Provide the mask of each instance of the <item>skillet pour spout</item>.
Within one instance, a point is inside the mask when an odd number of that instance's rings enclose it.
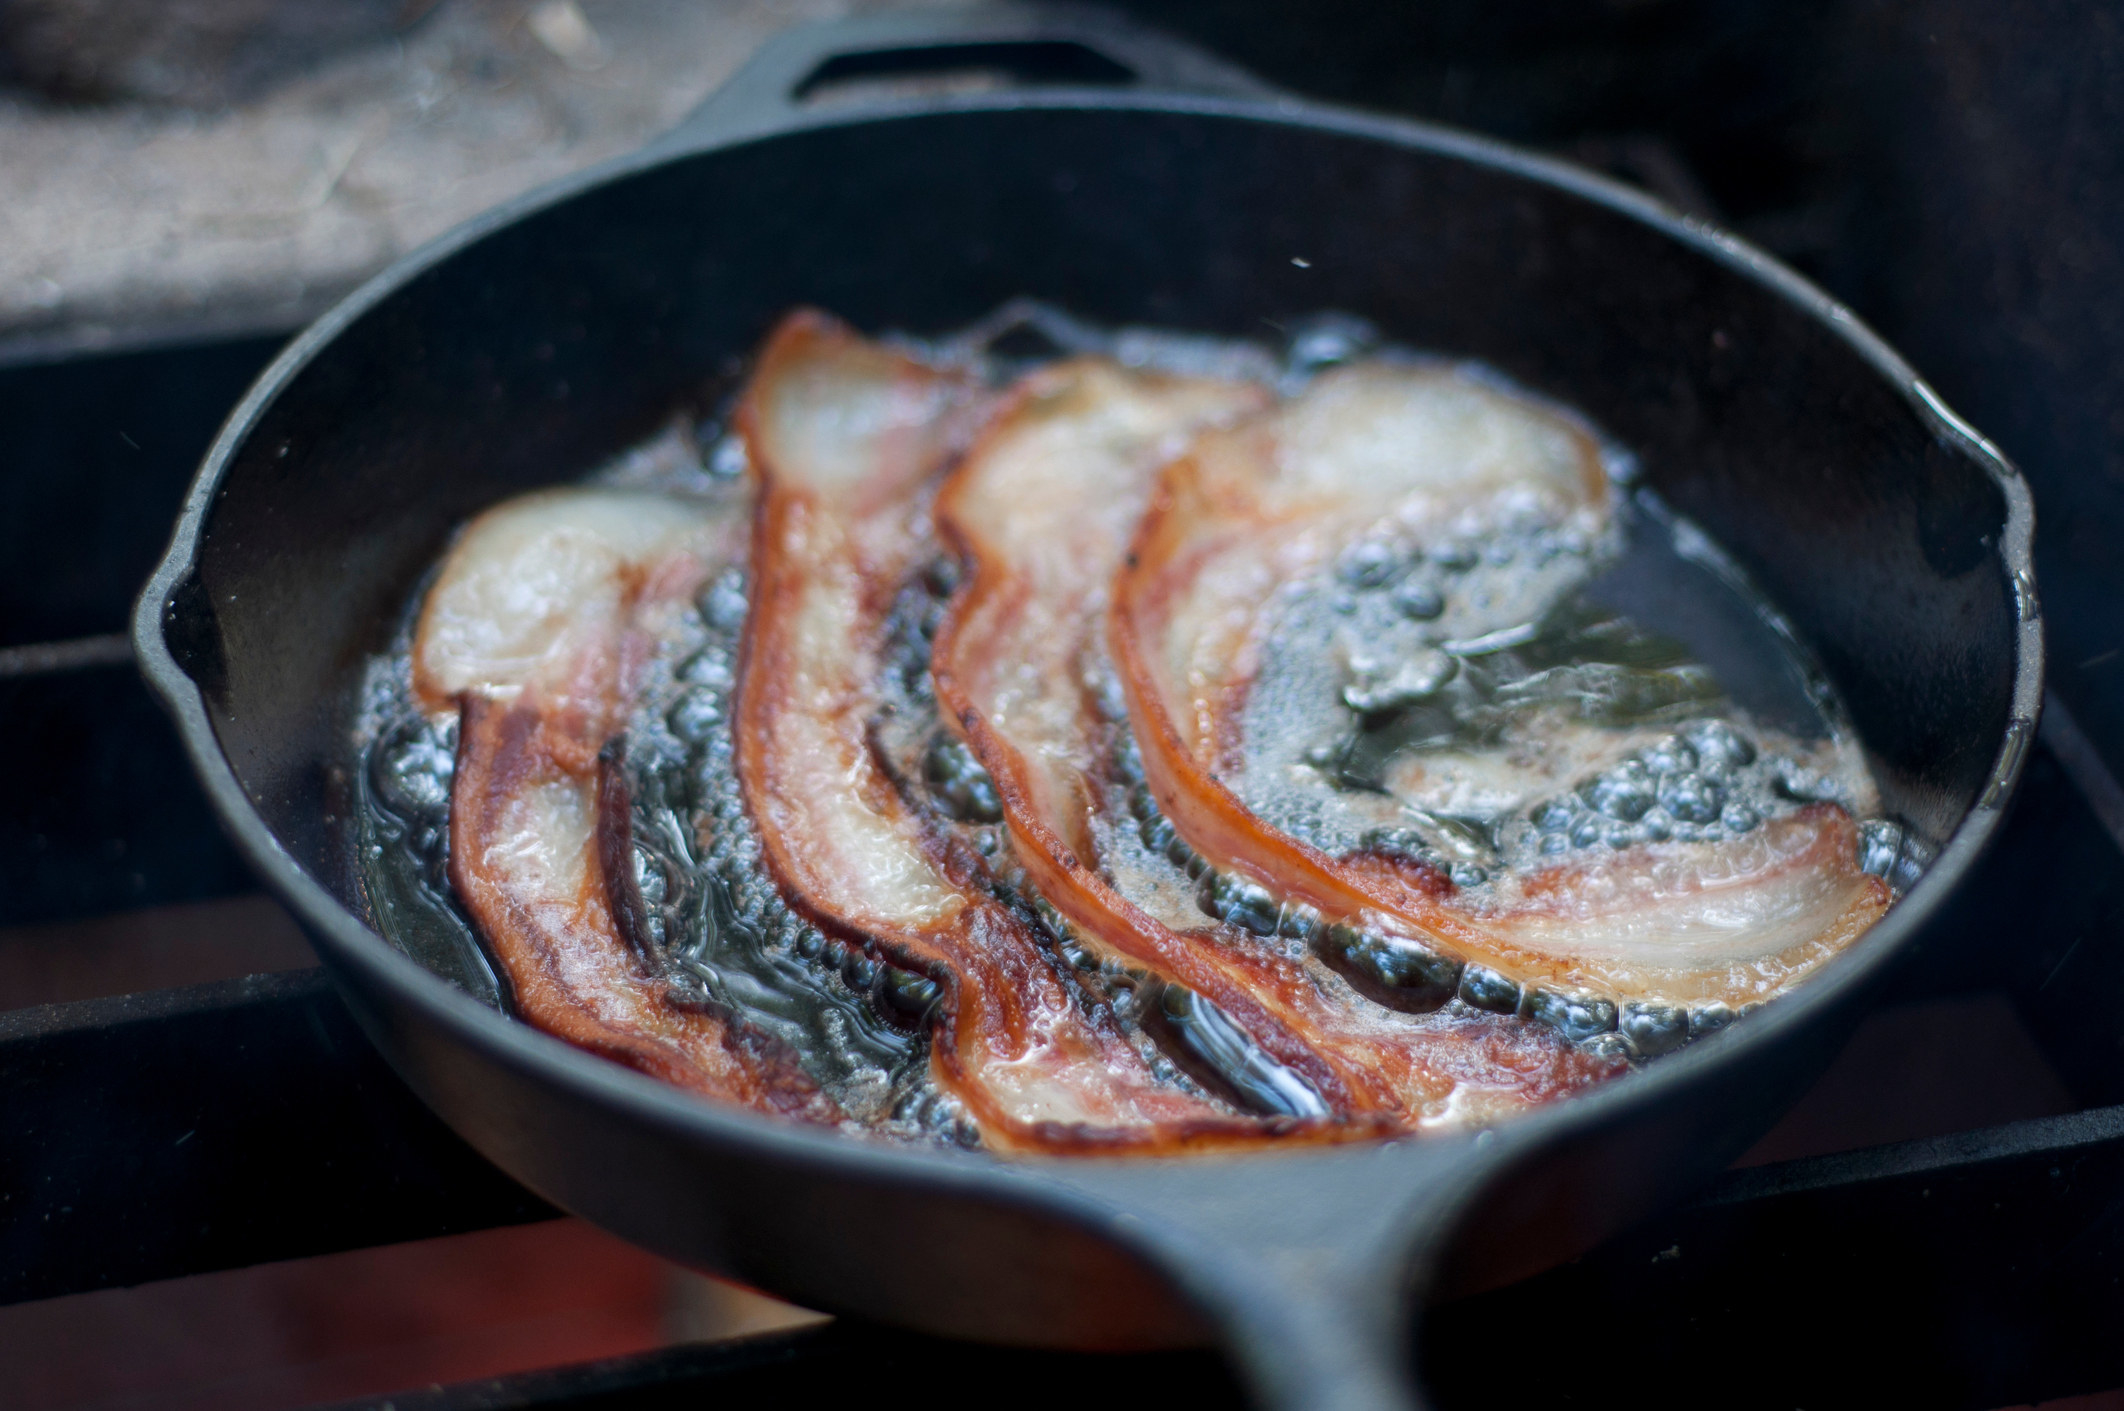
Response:
[[[135,646],[217,810],[247,857],[301,921],[365,1029],[412,1087],[481,1152],[544,1197],[661,1253],[823,1309],[985,1340],[1113,1349],[1217,1338],[1268,1407],[1419,1406],[1410,1332],[1419,1304],[1563,1260],[1709,1177],[1765,1129],[1834,1054],[1870,985],[1951,895],[1998,823],[2033,732],[2043,673],[2028,491],[2015,470],[1847,311],[1763,254],[1599,177],[1462,133],[1298,102],[1177,43],[1087,11],[995,8],[863,18],[780,36],[694,116],[652,147],[507,204],[398,262],[297,338],[251,390],[217,438],[134,618]],[[1925,869],[1881,922],[1786,999],[1619,1082],[1473,1135],[1153,1161],[1021,1159],[887,1147],[711,1105],[514,1022],[477,948],[440,932],[387,941],[353,851],[356,685],[456,525],[505,497],[564,482],[731,387],[729,369],[797,304],[827,306],[865,330],[935,335],[1025,296],[1108,326],[1154,325],[1234,338],[1329,310],[1365,319],[1395,344],[1471,359],[1587,416],[1632,452],[1634,481],[1708,532],[1790,621],[1846,704],[1882,797]],[[813,105],[806,96],[839,80],[971,68],[1013,80],[977,91]]]

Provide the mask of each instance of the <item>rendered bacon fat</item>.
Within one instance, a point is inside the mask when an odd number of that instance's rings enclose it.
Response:
[[[1240,426],[1206,435],[1167,469],[1118,581],[1110,635],[1156,800],[1179,831],[1215,868],[1319,911],[1333,923],[1414,937],[1500,978],[1515,1005],[1523,981],[1595,993],[1613,1023],[1613,1003],[1738,1005],[1767,997],[1848,942],[1886,908],[1887,887],[1858,869],[1851,817],[1832,805],[1813,806],[1731,841],[1651,843],[1536,869],[1466,898],[1438,867],[1360,853],[1333,855],[1265,822],[1228,784],[1247,767],[1240,721],[1267,642],[1265,626],[1279,591],[1324,573],[1361,540],[1399,551],[1538,528],[1596,537],[1609,515],[1609,491],[1591,438],[1555,413],[1452,369],[1364,362],[1322,376],[1297,398]],[[1442,674],[1533,629],[1531,623],[1431,652]]]
[[[674,1084],[732,1102],[816,1122],[837,1122],[841,1115],[804,1073],[795,1055],[722,1013],[672,1003],[650,957],[622,931],[630,880],[608,867],[614,827],[624,828],[627,800],[607,742],[623,727],[644,667],[709,572],[732,559],[741,547],[739,519],[659,495],[581,490],[530,495],[490,510],[463,531],[424,605],[414,647],[415,690],[430,711],[460,710],[459,743],[450,810],[450,877],[459,898],[510,981],[521,1017],[549,1033]]]
[[[867,340],[819,313],[791,314],[762,348],[724,440],[706,457],[690,419],[604,468],[591,489],[535,493],[490,509],[460,533],[422,605],[407,654],[371,662],[360,704],[362,867],[380,920],[481,988],[488,978],[455,921],[470,921],[521,1018],[587,1049],[721,1101],[880,1136],[1015,1153],[1140,1154],[1375,1137],[1486,1124],[1602,1081],[1721,1027],[1849,947],[1925,864],[1928,842],[1885,814],[1855,736],[1789,630],[1701,534],[1608,466],[1588,429],[1480,369],[1361,354],[1373,335],[1341,317],[1294,330],[1287,353],[1147,330],[1106,331],[1017,303],[929,353]]]
[[[934,1028],[933,1074],[971,1113],[988,1145],[1004,1149],[1154,1149],[1264,1135],[1261,1127],[1156,1079],[1110,1017],[1082,1007],[1027,923],[981,888],[974,859],[947,848],[901,794],[875,754],[869,728],[880,707],[887,613],[900,589],[936,551],[928,519],[937,479],[974,425],[984,396],[967,376],[867,342],[819,315],[798,313],[784,323],[765,348],[739,415],[758,492],[752,591],[736,724],[738,773],[771,872],[787,894],[820,923],[926,973],[944,989],[944,1016]]]
[[[1039,890],[1084,938],[1206,998],[1337,1111],[1407,1127],[1448,1112],[1490,1114],[1557,1095],[1608,1070],[1545,1033],[1393,1014],[1366,1003],[1286,950],[1196,914],[1187,928],[1167,924],[1128,896],[1100,858],[1093,821],[1116,794],[1112,763],[1121,723],[1101,716],[1100,683],[1110,677],[1101,628],[1110,584],[1162,464],[1195,432],[1261,410],[1267,392],[1252,384],[1131,372],[1102,359],[1078,359],[1029,374],[951,479],[939,500],[938,518],[970,569],[936,644],[933,675],[943,712],[958,725],[993,780],[1018,852]]]

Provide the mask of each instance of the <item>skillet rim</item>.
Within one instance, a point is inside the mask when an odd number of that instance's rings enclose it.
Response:
[[[1191,96],[1138,90],[1059,87],[789,111],[708,131],[690,121],[642,148],[522,194],[445,232],[396,260],[305,328],[264,370],[228,417],[200,465],[166,550],[135,605],[131,637],[145,679],[172,716],[197,778],[244,858],[317,940],[328,970],[348,969],[495,1061],[682,1138],[875,1183],[912,1182],[1081,1218],[1096,1213],[1086,1188],[1101,1166],[1145,1167],[1141,1158],[989,1155],[897,1146],[806,1126],[705,1099],[588,1054],[487,1006],[430,972],[365,925],[287,852],[253,805],[221,745],[200,689],[174,658],[162,628],[171,596],[195,568],[208,518],[232,462],[267,409],[341,333],[422,274],[507,227],[574,198],[677,161],[818,130],[1025,111],[1141,113],[1282,126],[1305,134],[1353,138],[1466,163],[1549,188],[1633,220],[1794,304],[1895,387],[1936,437],[1978,464],[2000,488],[2006,508],[1995,551],[2016,609],[2015,675],[2005,734],[1977,796],[1920,880],[1879,923],[1792,994],[1723,1033],[1595,1090],[1519,1116],[1489,1131],[1421,1137],[1420,1147],[1482,1149],[1471,1183],[1601,1125],[1624,1120],[1791,1036],[1871,983],[1956,890],[2000,823],[2032,742],[2042,699],[2044,656],[2033,563],[2034,505],[2026,482],[2004,454],[1953,411],[1878,334],[1811,281],[1731,233],[1610,178],[1506,143],[1420,120],[1374,115],[1298,98]],[[1184,1156],[1152,1163],[1169,1169],[1242,1167],[1281,1157],[1355,1160],[1394,1142]]]

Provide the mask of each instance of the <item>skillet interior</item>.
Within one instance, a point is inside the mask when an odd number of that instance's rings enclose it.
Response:
[[[1027,293],[1093,318],[1243,335],[1324,308],[1361,313],[1398,343],[1470,355],[1587,414],[1640,456],[1646,480],[1731,549],[1817,652],[1849,706],[1891,810],[1942,840],[1977,802],[1997,761],[2030,660],[2001,546],[2010,499],[1984,460],[1929,418],[1852,343],[1778,289],[1607,204],[1404,136],[1143,101],[1000,104],[820,127],[650,166],[528,215],[408,277],[318,346],[208,464],[227,461],[190,576],[172,592],[162,632],[194,681],[243,794],[279,849],[356,915],[366,914],[350,864],[348,690],[456,522],[496,498],[577,475],[724,377],[787,306],[812,302],[871,330],[941,331]],[[477,1038],[459,1006],[420,989],[270,859],[387,1052],[474,1143],[541,1190],[643,1242],[819,1303],[992,1336],[1110,1345],[1184,1337],[1188,1321],[1135,1262],[1096,1242],[1064,1237],[993,1182],[936,1180],[930,1165],[826,1164],[805,1143],[761,1132],[740,1152],[676,1095],[645,1095],[640,1079],[549,1056],[544,1040]],[[1795,1092],[1835,1025],[1767,1024],[1746,1079],[1705,1055],[1613,1123],[1573,1127],[1589,1176],[1547,1249],[1555,1257],[1732,1154]],[[1844,970],[1873,970],[1909,927],[1890,919]],[[1274,1185],[1275,1158],[1242,1179]]]

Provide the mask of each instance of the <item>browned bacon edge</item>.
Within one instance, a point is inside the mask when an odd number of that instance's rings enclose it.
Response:
[[[628,945],[609,900],[618,852],[609,818],[625,812],[626,798],[579,740],[556,738],[529,695],[505,704],[469,692],[461,701],[460,740],[451,800],[449,866],[452,886],[512,984],[520,1017],[546,1033],[682,1088],[807,1122],[835,1124],[843,1115],[801,1068],[787,1047],[715,1010],[675,1004],[643,952]],[[538,785],[562,781],[596,792],[601,821],[583,888],[560,926],[542,908],[525,906],[484,864],[511,799]],[[595,986],[572,982],[560,962],[565,949],[597,973]]]
[[[1111,655],[1121,678],[1149,785],[1161,809],[1191,845],[1218,866],[1234,869],[1333,918],[1349,918],[1374,909],[1404,915],[1463,953],[1482,954],[1481,938],[1413,887],[1365,886],[1326,854],[1271,827],[1255,815],[1196,758],[1174,722],[1153,657],[1173,595],[1184,587],[1210,547],[1194,540],[1192,524],[1198,514],[1223,515],[1209,500],[1192,455],[1184,455],[1167,467],[1115,581],[1108,626]],[[1278,866],[1275,875],[1262,876],[1248,859],[1272,857]]]

